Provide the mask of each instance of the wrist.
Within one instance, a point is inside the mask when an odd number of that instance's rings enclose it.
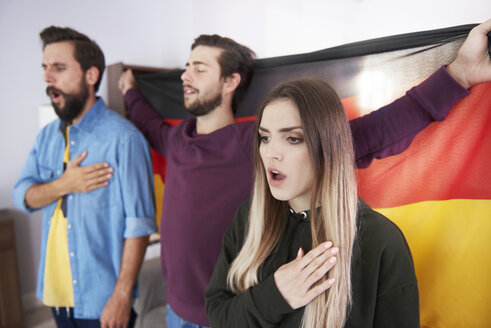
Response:
[[[126,86],[122,89],[122,93],[124,97],[128,91],[133,89],[137,86],[131,85],[127,86]]]
[[[54,190],[54,192],[57,196],[57,198],[60,198],[70,193],[71,193],[71,191],[68,186],[65,175],[63,175],[58,179],[54,180],[52,186]]]
[[[112,295],[117,298],[123,300],[128,300],[128,302],[131,298],[132,292],[133,287],[126,283],[117,282],[114,288],[113,293]]]
[[[461,64],[456,60],[453,61],[453,62],[449,64],[446,68],[449,75],[466,89],[469,89],[472,85],[468,80],[464,69],[462,64]]]

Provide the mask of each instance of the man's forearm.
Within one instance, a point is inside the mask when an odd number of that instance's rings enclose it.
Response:
[[[130,238],[126,238],[124,246],[121,268],[116,285],[114,289],[113,295],[117,293],[128,297],[129,298],[139,272],[148,243],[149,236],[142,236],[144,237]]]
[[[148,236],[133,238],[127,238],[124,245],[121,269],[112,295],[104,307],[100,320],[101,324],[101,328],[126,327],[130,319],[131,305],[131,293],[143,259],[148,241]]]
[[[40,208],[52,203],[67,194],[59,178],[55,180],[47,183],[34,185],[27,190],[25,197],[25,202],[28,207],[32,209]]]

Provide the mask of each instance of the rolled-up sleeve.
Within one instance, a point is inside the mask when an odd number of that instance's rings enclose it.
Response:
[[[155,217],[155,203],[152,167],[149,147],[142,135],[138,133],[133,133],[127,140],[127,142],[121,143],[119,152],[120,160],[119,174],[124,212],[125,214],[125,224],[124,237],[128,238],[145,236],[157,231]]]
[[[26,193],[33,185],[41,183],[42,181],[39,170],[37,164],[37,141],[35,145],[29,154],[20,176],[14,187],[13,196],[13,200],[16,207],[21,210],[28,212],[32,212],[38,210],[29,208],[25,202],[25,197]]]

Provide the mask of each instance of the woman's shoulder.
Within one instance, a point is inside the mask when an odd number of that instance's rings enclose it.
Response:
[[[249,220],[250,203],[251,203],[250,199],[243,201],[236,211],[235,215],[230,224],[224,235],[225,239],[229,240],[233,240],[236,242],[242,243],[247,228],[248,218]]]
[[[380,213],[375,211],[361,199],[359,200],[358,219],[358,230],[359,238],[363,248],[368,246],[388,250],[408,249],[407,243],[401,229],[392,221]]]
[[[353,306],[349,321],[354,325],[357,323],[366,322],[368,316],[376,327],[409,326],[415,327],[414,322],[419,322],[418,313],[418,290],[414,267],[410,251],[403,234],[397,225],[381,214],[370,208],[364,201],[360,199],[358,211],[358,233],[353,260],[352,271]]]
[[[412,257],[410,249],[402,232],[396,224],[361,201],[359,211],[359,224],[356,254],[360,255],[359,259],[362,271],[366,272],[374,272],[373,279],[379,281],[380,285],[377,287],[379,296],[388,291],[396,290],[410,286],[412,288],[417,285]]]
[[[252,199],[247,199],[240,204],[237,210],[233,222],[237,221],[238,224],[243,224],[247,223],[248,218],[250,210],[251,200]]]

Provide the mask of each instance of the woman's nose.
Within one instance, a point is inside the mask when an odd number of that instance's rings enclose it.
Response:
[[[269,143],[264,145],[266,147],[265,152],[266,158],[272,160],[282,160],[283,156],[282,153],[281,148],[276,141],[272,140],[271,139]]]

